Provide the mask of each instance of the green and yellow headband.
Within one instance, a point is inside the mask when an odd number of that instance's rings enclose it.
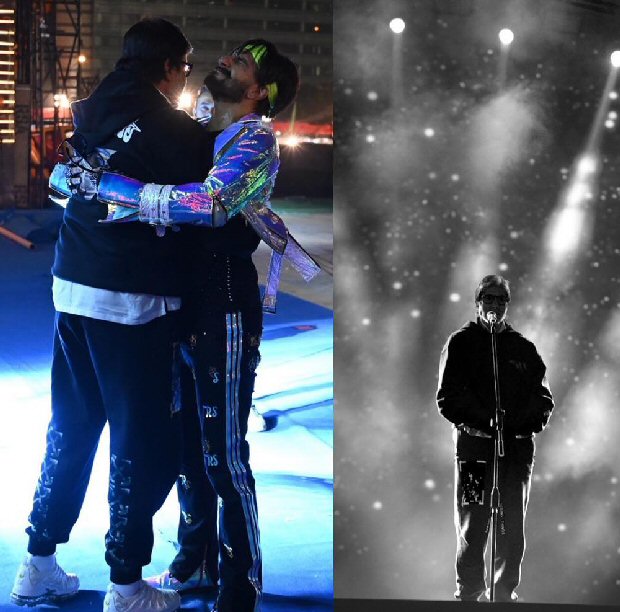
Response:
[[[262,61],[267,53],[267,46],[260,44],[262,45],[247,45],[241,48],[240,52],[246,52],[251,54],[255,62],[259,68]]]
[[[266,57],[267,51],[267,46],[260,44],[258,45],[246,45],[240,49],[240,53],[246,52],[251,54],[259,70],[262,60]],[[270,109],[274,109],[278,94],[278,90],[277,83],[273,82],[265,85],[267,92]]]

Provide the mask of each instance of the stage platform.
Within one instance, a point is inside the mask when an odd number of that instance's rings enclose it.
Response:
[[[396,600],[370,600],[340,599],[336,598],[333,612],[480,612],[480,610],[489,609],[495,612],[510,612],[515,610],[515,603],[494,602],[491,608],[484,608],[491,603],[487,601],[479,602],[439,601],[421,600],[412,601]],[[619,608],[616,606],[599,606],[568,604],[550,604],[518,602],[518,612],[608,612]]]
[[[331,276],[320,274],[317,285],[306,285],[289,270],[285,270],[276,316],[266,316],[254,399],[258,410],[278,423],[272,431],[250,433],[251,461],[256,478],[264,569],[263,612],[327,611],[333,609],[333,366],[333,318]],[[44,437],[49,415],[50,364],[53,314],[50,270],[59,211],[19,212],[6,216],[4,226],[36,242],[32,251],[0,236],[0,280],[2,284],[0,318],[0,402],[3,422],[0,431],[0,491],[0,611],[20,609],[9,603],[9,591],[26,546],[26,525],[44,447]],[[82,589],[76,598],[57,606],[35,608],[74,611],[101,610],[108,579],[103,543],[108,520],[107,491],[108,457],[107,428],[101,441],[84,507],[68,544],[59,546],[58,560],[65,569],[79,574]],[[306,202],[303,208],[285,200],[281,213],[294,228],[297,239],[320,257],[331,260],[331,209]],[[162,572],[173,556],[179,510],[174,490],[155,518],[155,544],[152,563],[145,568],[144,576]],[[184,596],[181,610],[208,611],[215,593],[208,591]],[[260,272],[266,263],[267,253],[261,250],[256,259]]]

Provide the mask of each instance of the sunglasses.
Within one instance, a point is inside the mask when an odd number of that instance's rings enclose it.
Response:
[[[484,294],[486,295],[481,296],[481,300],[483,303],[488,305],[496,302],[503,305],[507,304],[510,300],[507,296],[496,296],[488,294]]]
[[[180,62],[184,65],[184,72],[186,77],[189,77],[190,73],[191,74],[193,67],[193,63],[190,63],[183,61]]]

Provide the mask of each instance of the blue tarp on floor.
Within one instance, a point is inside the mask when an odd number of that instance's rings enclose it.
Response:
[[[256,475],[264,562],[264,611],[320,611],[333,609],[332,507],[333,391],[332,357],[333,311],[286,294],[279,295],[278,314],[266,317],[255,395],[258,410],[279,420],[275,430],[250,434],[253,468]],[[49,411],[49,379],[53,314],[50,269],[53,254],[55,230],[60,220],[60,211],[45,210],[33,212],[0,215],[0,224],[36,242],[36,249],[28,250],[0,236],[0,412],[3,421],[0,430],[0,487],[3,499],[0,508],[0,610],[18,609],[8,603],[15,571],[25,551],[26,539],[24,531],[41,460]],[[107,526],[107,429],[101,442],[85,504],[69,544],[59,546],[58,558],[63,567],[80,575],[82,590],[77,598],[58,607],[64,610],[100,610],[107,582],[108,570],[103,557],[103,539]],[[178,506],[173,493],[156,517],[153,563],[145,569],[145,575],[161,572],[173,556]],[[182,610],[207,610],[211,595],[184,597]]]

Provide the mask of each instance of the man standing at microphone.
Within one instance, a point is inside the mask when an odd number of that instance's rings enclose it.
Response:
[[[441,353],[437,402],[440,414],[453,424],[456,455],[455,468],[455,522],[457,538],[455,599],[462,601],[477,601],[486,590],[486,576],[484,556],[491,517],[490,501],[493,475],[495,392],[491,332],[496,336],[500,405],[505,414],[503,421],[504,454],[499,459],[498,484],[500,499],[498,517],[496,559],[494,571],[495,601],[517,601],[516,589],[520,581],[522,560],[525,548],[524,523],[531,481],[535,447],[534,435],[547,425],[554,403],[545,375],[546,368],[533,343],[526,339],[505,321],[511,296],[509,282],[501,276],[489,274],[481,280],[475,292],[477,322],[470,322],[449,337]]]

